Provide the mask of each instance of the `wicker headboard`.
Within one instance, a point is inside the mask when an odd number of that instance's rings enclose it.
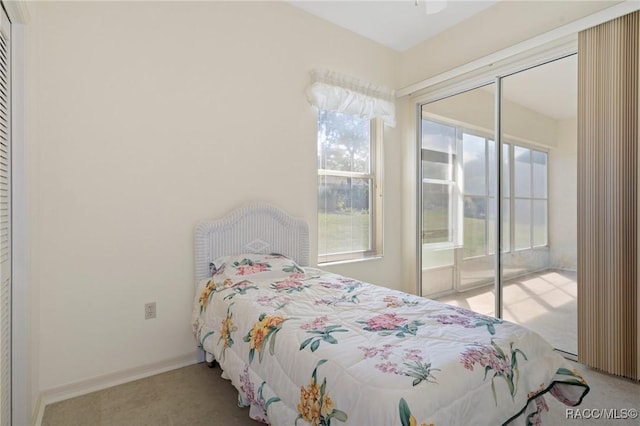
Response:
[[[308,225],[304,220],[293,217],[279,208],[263,203],[253,203],[240,208],[217,220],[199,222],[195,229],[195,264],[196,282],[208,276],[210,262],[221,256],[245,253],[277,253],[290,257],[302,266],[309,266],[309,236]]]

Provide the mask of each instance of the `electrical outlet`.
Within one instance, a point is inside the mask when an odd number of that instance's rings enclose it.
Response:
[[[150,303],[146,303],[145,306],[145,319],[151,319],[156,318],[156,302],[152,302]]]

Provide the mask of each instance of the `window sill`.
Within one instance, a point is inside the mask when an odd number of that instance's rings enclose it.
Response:
[[[549,246],[547,245],[542,245],[540,246],[536,246],[524,248],[515,249],[510,253],[519,253],[529,251],[542,251],[549,250]]]
[[[351,259],[337,260],[318,263],[318,267],[341,265],[355,263],[371,261],[375,260],[379,260],[383,258],[383,255],[376,255],[374,256],[362,257]]]

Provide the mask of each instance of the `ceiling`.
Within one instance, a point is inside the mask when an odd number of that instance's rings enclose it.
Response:
[[[417,6],[415,0],[396,0],[378,1],[356,0],[331,1],[309,0],[293,0],[288,3],[309,13],[398,51],[404,51],[465,20],[499,2],[498,0],[447,0],[445,9],[435,14],[426,14],[427,3],[446,3],[442,0],[418,0]]]

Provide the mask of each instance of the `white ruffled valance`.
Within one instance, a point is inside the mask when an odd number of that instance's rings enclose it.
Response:
[[[329,70],[311,70],[311,84],[307,90],[307,98],[311,105],[323,110],[350,114],[369,119],[377,117],[381,118],[385,124],[395,127],[396,120],[395,115],[395,94],[393,90],[380,87],[364,81]]]

